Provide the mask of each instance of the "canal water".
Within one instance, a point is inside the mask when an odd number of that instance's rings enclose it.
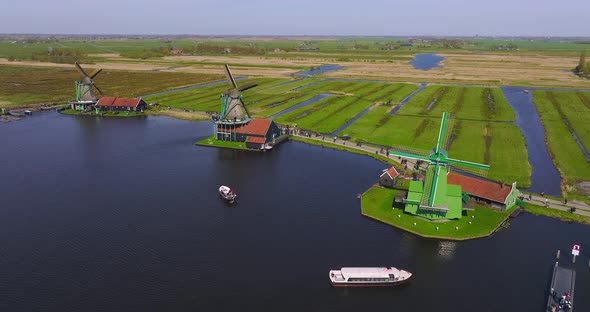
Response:
[[[513,109],[516,116],[516,124],[522,132],[525,139],[528,156],[528,160],[532,168],[531,183],[530,191],[538,193],[544,192],[547,194],[555,196],[561,196],[560,184],[561,180],[560,175],[553,163],[548,152],[545,142],[545,132],[532,99],[532,93],[525,93],[525,88],[504,86],[501,88],[506,99]]]
[[[298,104],[294,105],[290,107],[271,116],[269,117],[271,118],[275,118],[283,115],[295,110],[306,106],[314,103],[324,98],[331,96],[333,94],[325,93],[321,93],[308,100],[302,102]]]
[[[581,243],[583,253],[577,260],[575,311],[590,311],[590,274],[588,263],[590,251],[590,227],[527,214],[517,218],[511,226],[488,238],[463,242],[452,242],[423,239],[361,216],[357,196],[375,182],[385,165],[372,158],[289,141],[269,152],[232,151],[192,145],[212,133],[210,122],[187,122],[164,117],[113,119],[75,118],[48,111],[15,123],[1,124],[2,150],[0,161],[0,311],[367,311],[372,309],[410,311],[543,311],[557,248],[566,262],[570,244]],[[388,266],[392,265],[414,272],[413,280],[402,287],[377,289],[334,289],[329,285],[328,270],[348,266]],[[231,207],[220,200],[216,190],[221,183],[235,188],[241,200]]]
[[[444,57],[437,55],[433,53],[429,53],[425,54],[416,54],[413,61],[408,62],[417,69],[422,70],[429,70],[435,68],[439,68],[443,66],[439,63],[445,59]]]
[[[298,72],[294,74],[293,75],[293,76],[298,77],[310,77],[330,71],[338,70],[343,68],[342,66],[335,64],[325,64],[327,65],[322,65],[315,69],[304,71]]]

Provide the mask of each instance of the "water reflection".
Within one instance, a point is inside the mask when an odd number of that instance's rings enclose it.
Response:
[[[440,241],[438,244],[438,254],[441,259],[447,261],[452,259],[455,253],[458,243],[453,241]]]

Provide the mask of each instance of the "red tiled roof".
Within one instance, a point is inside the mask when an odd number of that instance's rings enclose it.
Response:
[[[383,172],[382,176],[387,173],[391,179],[393,179],[398,176],[399,176],[399,173],[393,166]]]
[[[252,135],[265,136],[271,124],[272,120],[268,119],[255,119],[244,125],[236,127],[234,131],[238,133],[244,133],[242,134]],[[223,130],[220,127],[219,130]]]
[[[100,106],[104,107],[108,106],[127,107],[137,107],[141,101],[141,98],[126,98],[106,97],[102,97],[97,101],[96,106]]]
[[[248,136],[245,142],[248,143],[253,143],[264,144],[266,140],[265,137],[249,136]]]
[[[475,196],[503,203],[505,202],[506,198],[510,193],[512,189],[510,185],[503,185],[496,182],[492,182],[453,173],[449,173],[447,176],[447,180],[448,184],[461,185],[463,191],[475,195]]]

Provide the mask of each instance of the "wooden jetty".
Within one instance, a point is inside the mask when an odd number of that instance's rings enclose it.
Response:
[[[568,292],[570,293],[572,308],[568,312],[573,311],[574,301],[574,295],[575,277],[576,273],[575,270],[570,269],[562,267],[560,267],[558,262],[555,262],[548,298],[546,311],[551,311],[552,305],[559,306],[559,302],[562,295]]]

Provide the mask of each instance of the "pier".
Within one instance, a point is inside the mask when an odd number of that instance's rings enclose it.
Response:
[[[552,311],[551,309],[552,305],[559,306],[560,299],[563,294],[569,292],[571,299],[572,307],[570,310],[564,310],[570,312],[573,311],[574,301],[575,271],[576,270],[560,267],[558,262],[555,262],[548,298],[546,311]],[[563,309],[556,311],[564,311]]]

